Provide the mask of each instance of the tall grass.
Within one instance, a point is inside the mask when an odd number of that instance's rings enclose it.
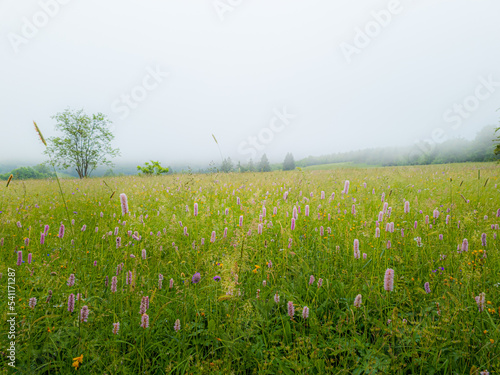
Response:
[[[53,181],[26,181],[26,198],[19,181],[13,180],[8,189],[1,187],[2,201],[0,220],[2,290],[6,290],[7,267],[16,268],[17,353],[16,370],[12,370],[2,354],[2,371],[24,374],[81,373],[87,374],[240,373],[284,374],[475,373],[488,369],[492,373],[500,371],[500,317],[500,259],[496,225],[500,223],[496,213],[500,206],[497,165],[491,164],[466,164],[458,165],[245,174],[188,175],[147,178],[129,177],[60,181],[61,191]],[[141,328],[141,300],[149,296],[149,328]],[[382,192],[392,211],[379,223],[380,237],[375,237],[376,220],[383,208]],[[384,290],[384,274],[388,268],[394,269],[394,291]],[[119,193],[127,194],[130,214],[121,216]],[[68,296],[81,294],[73,312],[68,312]],[[474,298],[485,292],[486,307],[481,313]],[[0,300],[3,326],[7,319],[7,298]],[[294,231],[290,230],[293,207],[300,208]],[[90,313],[87,323],[79,319],[82,306],[88,306]],[[354,258],[353,243],[357,238],[362,258]],[[45,224],[51,226],[44,244],[39,243]],[[456,252],[465,237],[469,243],[468,252]],[[63,238],[56,237],[61,221],[68,229]],[[23,251],[24,264],[16,267],[17,251]],[[341,194],[346,179],[350,181],[349,195]],[[117,276],[117,292],[111,292],[112,276]],[[363,296],[360,308],[353,306],[357,294]],[[287,304],[293,302],[294,316],[289,318]],[[67,285],[71,273],[77,278],[74,286]],[[202,280],[193,284],[193,275],[199,271]],[[30,309],[28,301],[36,296],[37,306]],[[404,201],[410,201],[410,213],[404,213]],[[386,231],[386,224],[394,221],[394,232]],[[310,308],[307,319],[302,318],[303,306]],[[200,209],[197,217],[192,214],[195,201]],[[481,245],[481,234],[486,232],[487,246]],[[117,334],[113,333],[113,322],[121,324]],[[310,206],[310,216],[304,216],[305,204]],[[33,262],[27,265],[27,254],[32,253]],[[433,210],[439,209],[439,218],[433,219]],[[216,232],[215,243],[210,241],[212,231]],[[263,205],[268,209],[260,222]],[[258,224],[263,224],[262,234],[258,235]],[[116,238],[121,237],[121,246],[117,248]],[[180,330],[173,329],[178,318]],[[430,294],[423,288],[429,282]],[[357,214],[350,213],[354,203]]]

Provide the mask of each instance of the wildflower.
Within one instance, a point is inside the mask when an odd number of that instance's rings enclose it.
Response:
[[[263,231],[263,226],[260,222],[258,225],[258,234],[261,235]]]
[[[279,303],[279,297],[278,292],[276,292],[274,298],[275,303]]]
[[[195,273],[192,277],[192,283],[196,284],[201,281],[201,276],[199,272]]]
[[[272,261],[268,261],[267,264],[268,268],[272,268]]]
[[[68,279],[67,284],[70,287],[74,286],[75,282],[75,275],[73,274],[71,274]]]
[[[309,205],[306,205],[305,208],[305,216],[308,217],[309,215]]]
[[[174,324],[174,329],[177,333],[181,328],[181,326],[179,318],[178,320],[177,318]]]
[[[481,240],[482,246],[486,246],[486,233],[482,233],[481,238]]]
[[[389,268],[388,268],[385,273],[384,282],[384,288],[385,290],[390,292],[393,291],[394,270]]]
[[[59,238],[63,238],[64,236],[65,231],[65,227],[64,224],[61,223],[61,224],[58,235]]]
[[[116,334],[114,335],[118,334],[120,326],[120,324],[118,321],[117,323],[113,323],[113,334]]]
[[[198,203],[194,203],[194,216],[196,217],[198,214]]]
[[[359,244],[359,240],[355,238],[353,246],[354,248],[354,257],[355,259],[359,259],[360,257]]]
[[[80,314],[80,321],[85,322],[87,322],[88,317],[89,313],[88,305],[87,307],[86,305],[82,307]]]
[[[149,306],[149,297],[145,296],[143,296],[141,302],[139,314],[144,315],[146,312]]]
[[[217,275],[213,277],[213,280],[218,282],[219,281],[221,280],[220,276]]]
[[[263,280],[263,283],[262,281],[264,288],[267,284],[266,280]]]
[[[140,326],[145,329],[149,327],[149,316],[147,314],[143,314],[141,320],[141,324]]]
[[[481,375],[489,375],[490,374],[488,370],[483,370],[485,371],[481,371],[480,374]]]
[[[74,310],[75,301],[75,297],[73,293],[72,292],[69,296],[68,301],[68,310],[69,312],[73,312]]]
[[[18,251],[18,253],[17,264],[16,262],[17,266],[20,266],[21,265],[23,261],[22,260],[22,251]]]
[[[115,276],[113,276],[111,286],[111,290],[114,294],[117,290],[117,277]]]
[[[433,212],[433,218],[436,219],[438,218],[440,213],[439,210],[435,209]]]
[[[239,226],[242,227],[243,223],[243,216],[242,214],[239,218]]]
[[[302,315],[303,319],[307,319],[309,315],[309,308],[306,306],[304,306],[302,311]]]
[[[345,183],[343,193],[347,195],[349,191],[349,187],[350,183],[349,180],[346,180]]]
[[[129,210],[127,198],[126,194],[122,193],[120,195],[120,199],[122,212],[122,216],[123,216],[129,213]]]
[[[484,310],[485,302],[485,293],[483,292],[484,293],[480,293],[480,295],[475,297],[475,299],[479,309],[479,312],[481,312]]]
[[[216,232],[214,231],[212,231],[210,242],[213,243],[215,242],[216,238]]]
[[[429,282],[427,282],[424,284],[424,288],[427,294],[431,293],[430,285]]]
[[[417,246],[420,247],[422,246],[421,239],[421,237],[416,237],[415,239],[417,243]]]
[[[379,238],[380,236],[380,228],[377,227],[375,231],[375,238]]]
[[[317,284],[318,288],[320,288],[322,286],[323,280],[322,278],[319,278]]]
[[[291,222],[291,230],[294,230],[295,228],[295,218],[292,217]]]
[[[37,301],[36,297],[32,297],[31,299],[30,297],[29,303],[29,307],[32,309],[34,309],[37,303]]]
[[[465,237],[465,239],[463,239],[462,245],[462,249],[460,250],[467,252],[468,250],[468,241]]]
[[[74,358],[73,359],[74,362],[72,363],[72,367],[75,367],[75,369],[78,369],[79,365],[83,362],[83,353],[81,356]]]
[[[223,238],[227,238],[227,235],[228,229],[226,226],[224,230]]]
[[[174,281],[172,277],[169,282],[169,288],[172,289],[174,284]]]
[[[28,264],[31,264],[32,260],[32,255],[30,252],[28,255],[28,262],[27,260]]]
[[[404,208],[404,213],[409,213],[410,211],[410,205],[409,201],[405,201]]]
[[[293,303],[294,302],[290,301],[288,303],[288,315],[289,315],[291,319],[293,319],[294,313],[294,308]]]
[[[144,261],[147,257],[147,254],[145,249],[143,249],[142,252],[142,258]]]
[[[314,283],[315,279],[313,275],[310,275],[309,284],[310,285],[312,285]]]
[[[354,304],[354,305],[356,308],[360,308],[362,303],[362,296],[363,295],[359,294],[355,297]]]
[[[128,271],[127,273],[126,280],[126,285],[131,285],[132,283],[132,279],[133,275],[132,271]]]

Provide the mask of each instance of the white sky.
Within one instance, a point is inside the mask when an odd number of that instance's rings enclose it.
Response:
[[[389,1],[341,0],[195,0],[187,1],[105,0],[0,0],[0,163],[12,160],[37,163],[43,160],[43,148],[34,131],[32,121],[36,120],[46,138],[55,134],[52,115],[67,108],[84,108],[88,113],[103,112],[112,120],[115,136],[114,146],[121,149],[122,157],[115,161],[142,163],[150,159],[159,160],[165,165],[190,162],[208,165],[210,161],[220,162],[220,154],[211,134],[218,138],[223,155],[245,162],[254,151],[256,159],[266,152],[272,162],[282,161],[287,152],[292,152],[296,158],[371,147],[410,144],[420,139],[466,136],[470,138],[485,125],[498,124],[500,101],[500,6],[499,0],[393,0]],[[292,117],[284,123],[275,116],[285,109]],[[124,102],[123,97],[132,95],[138,102]],[[358,29],[371,34],[363,40]],[[251,137],[257,137],[257,145],[250,146]]]

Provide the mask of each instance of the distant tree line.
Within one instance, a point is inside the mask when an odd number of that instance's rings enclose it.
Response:
[[[45,165],[39,165],[32,167],[20,167],[15,169],[8,173],[0,174],[0,180],[7,180],[12,173],[14,179],[18,180],[37,179],[55,178],[56,177],[55,173],[51,171],[49,167]]]
[[[494,131],[496,130],[492,127],[484,127],[476,136],[474,140],[456,139],[448,140],[442,143],[436,144],[431,144],[422,142],[410,147],[393,147],[375,148],[318,156],[310,156],[297,162],[297,166],[302,167],[323,164],[350,162],[364,164],[386,166],[420,165],[429,164],[438,164],[468,162],[483,162],[499,160],[499,156],[495,154]]]
[[[437,144],[432,144],[421,142],[409,147],[391,147],[375,148],[318,156],[311,156],[295,162],[292,153],[287,153],[283,163],[271,166],[265,154],[261,158],[260,162],[256,164],[251,160],[246,164],[239,162],[234,166],[230,158],[224,159],[220,169],[221,172],[264,172],[272,170],[293,170],[297,167],[304,167],[323,164],[341,163],[350,162],[357,164],[388,166],[439,164],[467,162],[484,162],[500,160],[500,134],[495,140],[495,131],[500,132],[500,128],[484,127],[473,140],[457,139],[450,140]]]
[[[251,158],[247,164],[242,164],[240,161],[235,167],[230,157],[224,159],[220,168],[220,171],[225,173],[234,172],[267,172],[271,171],[271,166],[266,154],[263,154],[260,161],[256,165]]]

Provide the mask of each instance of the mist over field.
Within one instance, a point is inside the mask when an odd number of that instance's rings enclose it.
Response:
[[[104,4],[97,1],[30,0],[26,1],[4,0],[0,5],[1,60],[0,65],[2,115],[0,122],[4,143],[0,151],[0,164],[9,166],[34,165],[46,160],[41,154],[44,148],[33,132],[32,121],[36,120],[46,138],[56,135],[52,116],[66,108],[83,109],[89,114],[101,112],[110,118],[115,139],[112,143],[121,150],[121,156],[114,161],[118,166],[137,165],[152,159],[179,168],[207,169],[211,162],[221,164],[221,155],[237,163],[257,162],[265,152],[271,163],[281,163],[289,151],[298,159],[379,147],[415,147],[416,142],[440,143],[455,139],[472,140],[484,126],[498,126],[500,95],[500,51],[497,47],[500,28],[497,17],[500,6],[496,1],[363,1],[357,3],[320,1],[313,4],[297,1],[250,2],[225,0],[151,3],[109,1]],[[421,146],[416,152],[423,153],[427,149]]]

